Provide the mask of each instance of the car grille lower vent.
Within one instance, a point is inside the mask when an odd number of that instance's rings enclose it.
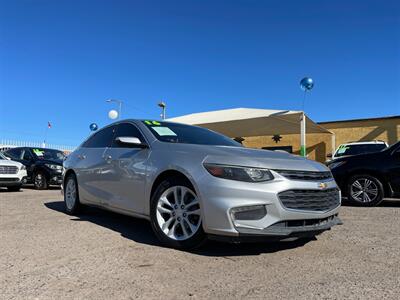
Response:
[[[18,170],[18,167],[14,166],[6,166],[2,165],[1,167],[0,165],[0,174],[17,174]]]
[[[332,175],[330,171],[318,172],[310,171],[306,171],[286,170],[274,170],[274,171],[287,178],[292,180],[313,181],[318,181],[332,179]]]
[[[340,205],[340,200],[339,191],[336,187],[332,189],[320,190],[290,190],[282,192],[278,194],[280,200],[282,204],[285,208],[298,210],[311,211],[328,211],[334,209]]]

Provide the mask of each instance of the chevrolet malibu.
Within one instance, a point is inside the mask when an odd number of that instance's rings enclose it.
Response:
[[[93,134],[64,161],[63,193],[66,211],[75,215],[83,205],[96,206],[120,213],[149,220],[158,239],[166,246],[183,249],[198,247],[209,238],[235,242],[257,240],[278,240],[313,237],[339,223],[338,213],[341,202],[341,194],[328,168],[319,163],[285,153],[246,148],[227,137],[203,128],[175,123],[144,120],[123,120],[110,125]]]

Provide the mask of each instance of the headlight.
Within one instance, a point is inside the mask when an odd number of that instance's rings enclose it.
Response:
[[[331,170],[340,166],[344,164],[346,162],[344,161],[340,161],[338,162],[333,162],[328,165],[328,166]]]
[[[21,170],[26,170],[26,166],[24,165],[22,165],[20,169]]]
[[[59,170],[60,172],[63,168],[62,166],[53,164],[44,164],[49,168],[55,170]]]
[[[210,164],[206,163],[204,166],[208,172],[212,175],[216,177],[240,181],[251,182],[260,182],[272,180],[274,178],[270,171],[267,169],[254,168],[248,167],[230,166],[214,164]]]

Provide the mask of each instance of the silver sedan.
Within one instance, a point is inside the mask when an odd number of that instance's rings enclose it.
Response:
[[[227,137],[203,128],[175,123],[146,120],[123,120],[110,125],[93,134],[64,161],[64,196],[67,213],[77,214],[82,205],[96,206],[131,216],[148,219],[156,235],[163,244],[172,247],[186,249],[197,247],[209,238],[231,241],[292,239],[313,237],[339,223],[338,213],[341,201],[340,192],[328,168],[319,163],[286,153],[246,148]]]

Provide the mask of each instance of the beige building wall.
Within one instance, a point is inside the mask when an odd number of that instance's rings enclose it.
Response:
[[[342,121],[318,123],[323,127],[335,133],[336,148],[340,144],[352,141],[362,141],[381,140],[385,141],[390,145],[400,140],[400,116],[394,117],[370,119]],[[273,147],[292,146],[294,154],[299,154],[300,150],[300,134],[292,134],[290,135],[282,135],[282,139],[277,143],[272,139],[272,136],[244,137],[243,146],[254,148]],[[323,162],[327,159],[327,154],[332,152],[332,136],[329,134],[307,134],[307,148],[308,158]],[[300,125],[299,130],[300,133]]]

